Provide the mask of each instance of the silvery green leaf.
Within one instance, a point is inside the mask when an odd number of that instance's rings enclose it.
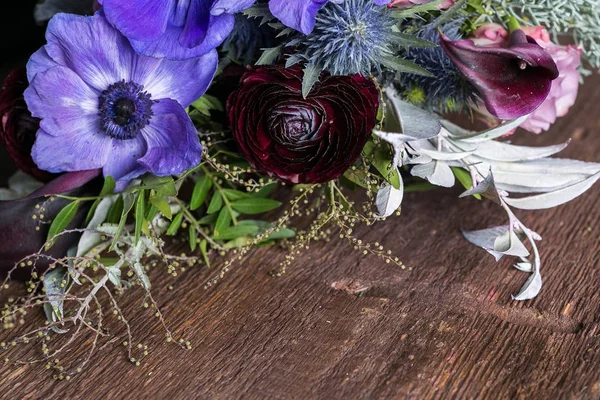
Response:
[[[121,270],[119,267],[115,266],[110,266],[112,267],[107,267],[107,272],[109,280],[110,280],[117,289],[121,289],[122,287],[121,274]]]
[[[473,154],[473,152],[458,152],[442,151],[432,150],[421,149],[419,152],[430,157],[435,160],[450,161],[461,160]]]
[[[518,270],[523,272],[527,272],[529,273],[533,272],[533,267],[531,263],[527,261],[525,261],[518,263],[514,264],[514,267]]]
[[[104,233],[109,235],[113,235],[117,234],[118,230],[118,225],[114,224],[107,223],[99,226],[95,229],[99,232]]]
[[[306,99],[310,93],[313,87],[318,81],[320,76],[323,69],[320,65],[311,63],[310,63],[304,68],[304,72],[302,82],[302,96]]]
[[[464,192],[459,196],[461,198],[476,195],[481,195],[493,201],[498,204],[502,203],[501,202],[501,198],[504,194],[499,192],[497,188],[496,188],[494,176],[490,171],[486,178],[478,184],[475,187]]]
[[[537,147],[519,146],[497,141],[489,141],[487,142],[480,143],[475,153],[476,156],[496,161],[513,162],[532,160],[548,157],[557,153],[558,153],[567,147],[570,141],[557,145],[542,147]]]
[[[391,185],[386,185],[379,189],[376,198],[376,205],[379,213],[378,217],[383,218],[391,216],[401,205],[403,199],[404,191],[403,182],[400,178],[400,189],[396,189]]]
[[[68,280],[68,272],[67,268],[57,267],[46,272],[43,279],[43,286],[45,290],[45,294],[49,302],[44,304],[43,308],[48,322],[52,323],[60,321],[63,319],[63,310],[64,300],[63,298],[68,284],[62,285],[62,282]],[[68,330],[63,330],[53,325],[52,330],[60,334],[68,332]]]
[[[529,256],[529,252],[525,246],[518,237],[513,231],[509,231],[504,234],[496,238],[494,244],[494,251],[508,255],[521,257],[525,257]]]
[[[144,289],[149,290],[151,289],[151,283],[142,264],[140,262],[136,262],[132,265],[135,273],[144,288]]]
[[[0,188],[0,200],[15,200],[27,196],[44,185],[32,177],[19,170],[8,179],[8,188]]]
[[[564,188],[555,191],[522,198],[506,198],[505,200],[507,204],[516,208],[529,210],[544,209],[555,207],[570,201],[587,191],[600,177],[600,172],[584,180]]]
[[[420,154],[415,157],[414,157],[409,160],[409,164],[428,164],[433,162],[433,158],[432,158],[429,156],[422,154]]]
[[[386,95],[390,102],[394,113],[396,117],[400,122],[403,134],[416,140],[430,139],[436,136],[440,133],[441,129],[440,123],[435,115],[423,109],[402,100],[395,89],[391,86],[386,88]]]
[[[518,300],[520,301],[532,299],[538,295],[542,287],[542,278],[540,273],[539,268],[534,268],[533,274],[528,278],[526,282],[517,295],[512,296],[514,300]]]
[[[35,6],[34,13],[34,17],[37,23],[42,23],[50,20],[56,13],[67,13],[83,15],[91,15],[93,11],[92,8],[92,0],[44,0]]]
[[[98,205],[90,222],[87,227],[87,229],[82,235],[78,243],[76,255],[78,257],[84,256],[96,246],[102,242],[102,234],[96,231],[99,225],[103,223],[106,219],[110,208],[116,200],[118,196],[113,196],[102,199]]]
[[[279,46],[275,47],[265,48],[257,61],[256,61],[255,65],[269,65],[273,63],[283,52],[283,46]]]
[[[434,161],[429,164],[417,165],[411,169],[411,174],[427,180],[432,184],[444,187],[452,187],[455,183],[455,177],[450,167],[442,161]]]
[[[496,251],[494,249],[496,239],[501,236],[506,234],[509,230],[509,228],[506,224],[506,226],[499,226],[491,228],[481,230],[473,231],[462,231],[464,237],[470,242],[475,245],[484,249],[488,252],[495,257],[496,261],[500,260],[504,254]]]
[[[468,143],[476,143],[489,141],[505,135],[520,126],[530,115],[526,115],[515,120],[507,122],[499,126],[479,132],[469,132],[465,134],[463,129],[457,130],[455,125],[446,121],[442,121],[443,125],[455,139]]]

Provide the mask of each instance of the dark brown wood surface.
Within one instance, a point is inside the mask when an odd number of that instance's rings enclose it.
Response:
[[[164,267],[153,271],[155,297],[163,309],[168,325],[191,341],[192,350],[186,351],[164,341],[164,333],[150,310],[143,312],[141,295],[126,293],[122,300],[137,341],[150,345],[150,353],[139,368],[128,362],[119,335],[101,345],[84,371],[69,381],[53,381],[48,372],[38,366],[0,368],[0,392],[3,398],[162,399],[229,399],[238,398],[311,399],[401,399],[600,398],[600,276],[599,265],[600,237],[600,184],[586,194],[567,205],[552,210],[519,213],[525,223],[543,236],[542,248],[544,287],[540,296],[533,301],[517,302],[510,300],[527,278],[506,260],[499,263],[482,250],[472,247],[461,237],[460,229],[484,228],[504,221],[503,212],[490,202],[456,198],[460,190],[444,190],[406,195],[402,216],[372,228],[360,228],[358,235],[391,248],[411,270],[405,270],[355,252],[342,240],[315,244],[279,279],[267,275],[286,254],[277,248],[263,248],[253,251],[215,287],[206,290],[201,287],[209,273],[194,268],[175,278],[168,277]],[[600,163],[600,76],[587,80],[576,107],[549,132],[539,136],[524,134],[514,138],[519,143],[547,145],[574,139],[562,156]],[[351,293],[357,288],[367,288],[362,297]],[[79,353],[62,356],[64,365]]]

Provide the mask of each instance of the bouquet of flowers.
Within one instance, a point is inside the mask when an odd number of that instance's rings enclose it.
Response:
[[[165,265],[172,276],[192,266],[219,264],[202,284],[210,288],[256,246],[279,245],[289,252],[272,274],[279,275],[315,240],[347,240],[355,250],[406,268],[393,252],[377,243],[366,243],[352,233],[358,224],[399,223],[404,193],[462,184],[465,195],[492,202],[507,216],[505,225],[464,232],[465,238],[497,258],[516,257],[515,268],[530,274],[515,300],[533,299],[542,288],[539,235],[520,222],[515,211],[556,207],[586,192],[600,177],[600,164],[553,157],[567,146],[527,147],[510,144],[510,136],[519,128],[539,135],[570,110],[584,77],[600,65],[600,14],[596,0],[211,0],[102,0],[96,3],[46,0],[35,12],[40,19],[48,19],[47,44],[32,55],[26,67],[9,74],[0,96],[0,135],[20,171],[0,194],[0,266],[7,276],[2,290],[7,290],[12,278],[24,278],[28,294],[7,303],[2,315],[4,329],[16,327],[30,308],[44,308],[47,324],[16,336],[12,344],[43,340],[52,332],[64,333],[68,324],[93,331],[97,339],[105,334],[102,317],[114,316],[128,324],[118,305],[119,292],[140,288],[162,322],[162,316],[151,295],[150,268]],[[169,254],[165,243],[186,241],[184,254]],[[43,344],[42,360],[51,360],[58,352]],[[138,364],[143,355],[135,355],[129,338],[129,359]],[[175,339],[166,327],[169,342]]]

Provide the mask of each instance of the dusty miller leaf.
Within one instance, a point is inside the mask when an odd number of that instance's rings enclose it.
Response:
[[[376,197],[376,205],[379,213],[378,217],[383,218],[391,216],[401,205],[403,198],[404,194],[403,185],[402,179],[400,179],[400,187],[401,188],[397,189],[392,186],[387,184],[381,188],[379,190]]]

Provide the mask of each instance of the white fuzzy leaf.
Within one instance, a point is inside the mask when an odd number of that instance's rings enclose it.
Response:
[[[392,185],[387,185],[380,188],[377,194],[376,201],[376,205],[379,213],[378,217],[383,218],[391,216],[401,205],[403,198],[404,193],[404,189],[402,179],[400,179],[400,189],[395,189]]]
[[[539,268],[534,268],[533,274],[529,277],[517,295],[512,296],[514,300],[518,300],[520,301],[532,299],[538,295],[542,287],[542,278],[540,273]]]
[[[487,159],[496,161],[513,162],[532,160],[548,157],[557,153],[558,153],[567,147],[570,141],[558,145],[543,147],[535,147],[519,146],[497,141],[487,141],[489,142],[480,143],[475,153],[476,156],[482,157]]]
[[[474,231],[463,231],[463,236],[471,243],[488,251],[491,255],[495,257],[496,261],[500,260],[504,254],[501,253],[494,250],[495,240],[499,237],[503,235],[508,232],[509,228],[508,226],[498,226],[496,227]]]
[[[96,246],[102,242],[102,234],[96,231],[99,225],[105,221],[108,215],[110,209],[117,197],[113,196],[102,199],[98,205],[90,222],[87,227],[88,230],[83,233],[78,243],[76,255],[78,257],[84,256]]]
[[[529,252],[525,246],[517,236],[514,232],[510,231],[496,238],[494,242],[494,251],[508,255],[514,256],[525,257],[529,256]]]
[[[429,164],[417,165],[411,169],[411,173],[413,176],[417,176],[427,180],[432,184],[444,187],[452,187],[455,183],[455,177],[450,167],[444,161],[434,161]]]
[[[564,188],[555,191],[517,199],[505,198],[507,204],[516,208],[529,210],[544,209],[555,207],[570,201],[587,191],[600,177],[600,172],[582,181]]]

